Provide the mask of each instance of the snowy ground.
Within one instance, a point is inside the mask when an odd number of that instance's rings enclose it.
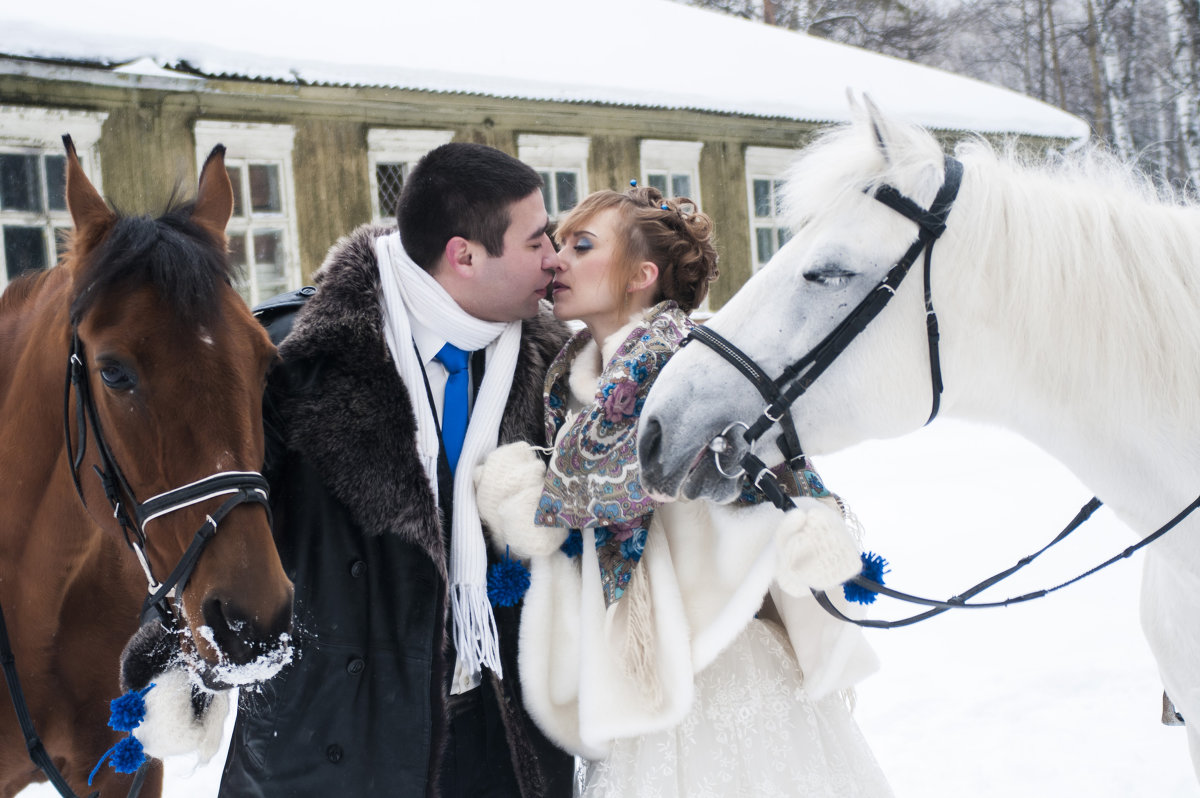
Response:
[[[883,661],[883,669],[860,688],[858,719],[900,798],[1200,798],[1188,757],[1184,729],[1159,724],[1161,685],[1137,624],[1137,589],[1141,564],[1137,555],[1080,584],[1028,605],[995,610],[962,611],[899,630],[867,630]],[[850,501],[868,530],[869,546],[890,558],[889,585],[945,597],[1008,565],[1050,540],[1090,496],[1064,469],[1024,441],[997,431],[939,420],[933,427],[896,441],[866,444],[816,463],[828,483]],[[1065,580],[1131,543],[1131,535],[1103,509],[1065,545],[1069,549],[1032,567],[1037,573],[1002,590],[1005,596]],[[185,761],[169,762],[166,795],[172,798],[208,798],[215,795],[224,752],[200,769]],[[51,798],[53,791],[44,786],[23,791],[22,798]],[[895,617],[897,608],[879,606],[876,617]]]

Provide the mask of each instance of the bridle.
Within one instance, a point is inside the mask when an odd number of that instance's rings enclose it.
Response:
[[[695,326],[683,344],[695,340],[709,347],[730,363],[753,384],[768,404],[754,423],[733,422],[710,443],[718,471],[729,479],[744,476],[780,509],[790,509],[793,505],[762,460],[752,453],[753,445],[769,430],[778,424],[783,432],[775,441],[792,472],[802,470],[805,457],[789,408],[849,346],[852,342],[889,303],[920,254],[924,250],[924,294],[932,392],[932,409],[926,424],[938,415],[943,388],[939,352],[939,331],[930,288],[931,261],[934,244],[946,228],[946,222],[961,184],[962,163],[948,155],[945,159],[945,178],[930,208],[925,210],[891,186],[883,185],[876,188],[874,198],[918,224],[918,237],[881,280],[840,323],[806,354],[784,369],[778,378],[772,379],[752,359],[724,337],[705,326]],[[729,434],[736,428],[744,429],[742,436],[749,447],[738,463],[738,470],[730,474],[721,464],[721,455],[729,450]]]
[[[174,628],[176,617],[169,600],[178,600],[205,546],[216,533],[219,524],[238,505],[249,502],[261,504],[270,516],[268,481],[258,472],[229,471],[217,473],[139,502],[104,435],[90,388],[83,344],[75,328],[67,368],[63,415],[66,449],[76,492],[86,508],[79,472],[86,450],[87,428],[90,424],[102,464],[93,466],[127,542],[146,574],[149,594],[140,613],[142,624],[156,616],[165,627]],[[155,576],[146,552],[148,524],[159,517],[203,501],[221,496],[229,496],[206,520],[175,567],[161,583]],[[41,770],[63,798],[76,798],[75,793],[57,768],[36,731],[20,682],[2,611],[0,609],[0,662],[31,761]],[[148,771],[145,764],[136,771],[128,797],[137,798]],[[72,446],[70,402],[73,393],[75,397],[75,427],[78,442]],[[99,793],[94,791],[87,798],[98,798]]]
[[[733,422],[707,444],[719,473],[729,479],[744,477],[773,504],[785,511],[796,508],[775,475],[753,451],[753,445],[777,424],[782,432],[775,441],[791,473],[803,473],[805,458],[790,411],[791,406],[845,350],[890,301],[917,258],[924,250],[924,297],[932,390],[932,407],[926,425],[938,415],[943,387],[939,353],[939,331],[930,288],[931,261],[934,245],[946,228],[947,220],[960,187],[963,170],[961,162],[946,155],[944,182],[927,210],[887,184],[876,187],[873,197],[918,225],[918,237],[884,277],[837,326],[805,355],[787,367],[773,380],[747,355],[731,342],[705,326],[695,326],[683,344],[698,340],[730,363],[755,386],[767,404],[757,420],[748,425],[740,421]],[[1200,505],[1200,496],[1151,534],[1094,567],[1059,585],[998,601],[967,602],[972,597],[1016,573],[1071,534],[1102,505],[1098,498],[1091,499],[1059,534],[1045,546],[1010,567],[945,600],[929,599],[891,589],[861,574],[848,581],[871,594],[880,594],[930,609],[900,620],[872,620],[851,618],[842,613],[823,591],[812,590],[821,606],[839,619],[864,627],[891,628],[909,625],[952,609],[1001,607],[1027,602],[1058,591],[1140,550],[1171,530]],[[724,467],[720,457],[731,449],[730,435],[739,428],[748,447],[731,472]]]
[[[103,432],[89,383],[83,344],[76,329],[73,334],[64,395],[64,429],[72,476],[77,493],[85,506],[79,472],[86,451],[87,427],[91,426],[102,465],[93,466],[127,542],[135,554],[147,578],[149,594],[143,606],[143,623],[153,611],[168,628],[172,625],[173,615],[168,599],[178,599],[206,545],[216,533],[219,523],[238,505],[249,502],[261,504],[270,518],[268,481],[258,472],[234,471],[219,472],[140,502],[116,460]],[[194,504],[220,496],[230,496],[213,513],[209,514],[178,563],[161,583],[154,575],[146,550],[148,538],[146,528],[151,521]],[[72,392],[75,396],[77,443],[72,447],[70,403]]]

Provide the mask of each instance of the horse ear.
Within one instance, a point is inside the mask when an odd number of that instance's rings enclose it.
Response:
[[[206,160],[201,170],[198,193],[192,214],[192,220],[214,233],[221,241],[225,241],[225,230],[233,211],[234,201],[233,188],[224,164],[225,146],[217,144]]]
[[[74,239],[87,251],[102,238],[116,218],[116,214],[106,204],[84,172],[78,158],[76,150],[70,135],[64,135],[63,140],[67,159],[66,182],[66,202],[74,224]]]
[[[862,98],[866,108],[868,120],[878,147],[886,163],[890,163],[886,133],[887,123],[883,114],[869,96],[864,93]]]

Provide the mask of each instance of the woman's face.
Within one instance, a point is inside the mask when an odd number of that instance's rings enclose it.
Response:
[[[621,315],[621,303],[625,292],[611,280],[611,270],[616,267],[616,246],[622,233],[617,209],[609,208],[595,214],[563,241],[559,254],[561,269],[554,281],[553,306],[555,316],[561,320],[580,320],[593,329],[604,326]]]

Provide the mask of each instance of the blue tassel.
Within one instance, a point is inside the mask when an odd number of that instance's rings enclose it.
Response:
[[[883,576],[891,571],[887,567],[887,560],[880,555],[870,552],[865,552],[860,555],[863,566],[859,576],[883,586]],[[852,581],[848,581],[842,586],[846,600],[862,604],[872,604],[879,593],[859,585]]]
[[[502,560],[492,565],[489,571],[487,581],[487,595],[493,605],[501,607],[515,606],[520,601],[530,585],[530,572],[519,560],[510,559],[508,547]]]
[[[117,731],[126,732],[133,731],[142,721],[146,716],[145,694],[156,685],[152,683],[139,691],[130,690],[122,696],[110,702],[110,718],[108,722],[109,727]]]
[[[107,751],[90,774],[87,782],[90,787],[94,778],[107,759],[117,773],[134,774],[147,759],[142,744],[136,738],[130,735],[119,742]]]

